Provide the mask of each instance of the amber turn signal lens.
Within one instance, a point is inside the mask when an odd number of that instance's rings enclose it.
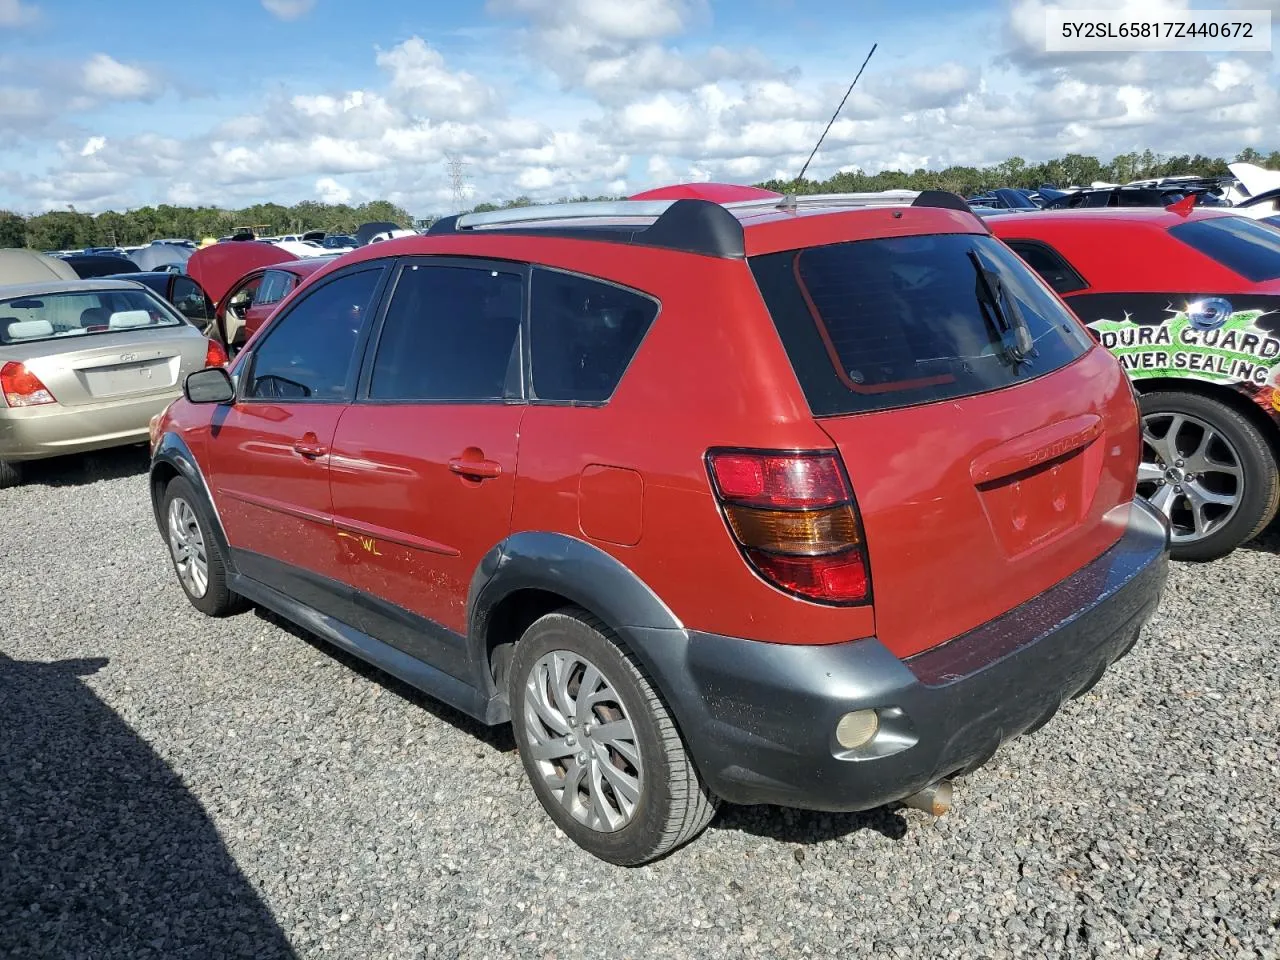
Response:
[[[765,510],[738,506],[727,506],[726,511],[733,533],[744,546],[784,554],[812,556],[826,554],[845,549],[859,542],[859,529],[852,510],[846,506],[806,512]]]

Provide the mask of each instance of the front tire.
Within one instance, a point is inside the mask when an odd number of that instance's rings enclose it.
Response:
[[[209,616],[220,617],[239,612],[247,607],[246,601],[227,587],[228,573],[226,562],[201,499],[189,482],[181,477],[176,477],[166,486],[161,513],[171,559],[180,584],[194,608]]]
[[[508,676],[513,730],[525,770],[538,798],[553,821],[578,845],[600,859],[623,866],[640,865],[659,858],[702,833],[714,815],[718,801],[702,782],[671,716],[640,663],[604,624],[581,609],[568,607],[538,619],[517,643]]]
[[[1144,440],[1137,492],[1168,517],[1172,527],[1172,557],[1177,560],[1203,561],[1221,558],[1262,531],[1280,507],[1280,472],[1270,446],[1256,427],[1243,415],[1223,403],[1201,395],[1179,391],[1156,391],[1140,396]]]

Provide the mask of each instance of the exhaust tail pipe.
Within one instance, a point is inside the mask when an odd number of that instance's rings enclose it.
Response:
[[[952,804],[953,789],[951,781],[947,779],[942,779],[926,787],[920,791],[906,798],[902,802],[908,807],[924,811],[935,817],[940,817],[949,812]]]

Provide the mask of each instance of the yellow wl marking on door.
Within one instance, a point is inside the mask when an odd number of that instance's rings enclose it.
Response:
[[[338,531],[338,536],[344,538],[350,539],[358,541],[362,549],[366,552],[376,556],[383,556],[378,549],[376,540],[374,538],[361,535],[350,534],[344,531]]]

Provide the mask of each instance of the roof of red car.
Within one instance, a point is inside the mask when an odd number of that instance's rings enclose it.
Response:
[[[752,186],[727,183],[707,182],[669,185],[637,193],[627,198],[633,200],[656,200],[690,198],[703,199],[720,203],[766,198],[774,198],[781,199],[783,195],[774,191]]]
[[[991,215],[984,219],[996,233],[1013,228],[1018,222],[1041,224],[1057,222],[1069,223],[1096,222],[1151,224],[1166,228],[1190,221],[1233,215],[1229,209],[1209,207],[1197,208],[1186,214],[1181,214],[1162,207],[1100,207],[1037,211]]]

